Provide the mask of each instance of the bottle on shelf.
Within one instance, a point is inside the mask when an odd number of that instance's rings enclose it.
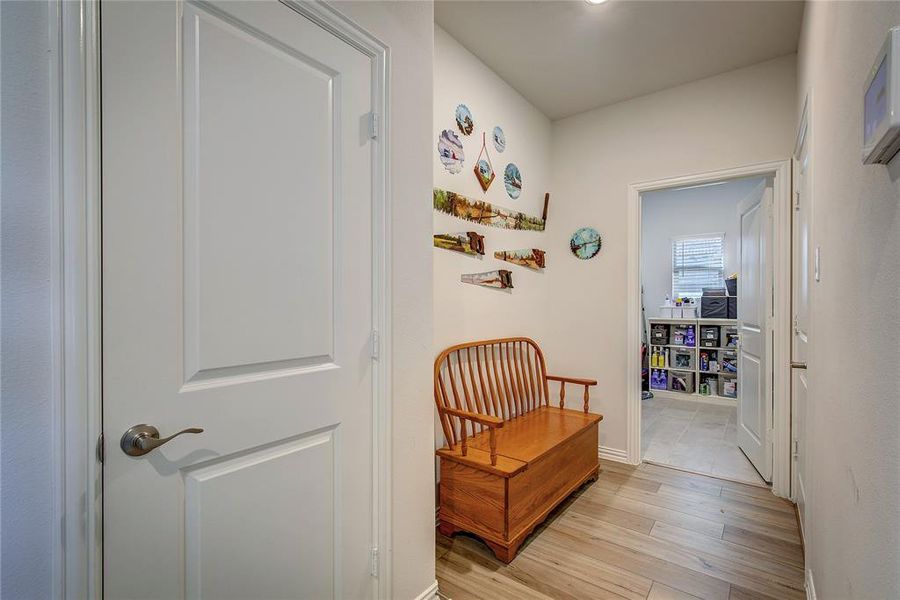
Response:
[[[695,330],[693,325],[688,325],[686,329],[685,336],[685,344],[683,345],[690,346],[696,346]]]

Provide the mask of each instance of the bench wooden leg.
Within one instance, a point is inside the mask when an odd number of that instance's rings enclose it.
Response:
[[[482,540],[490,547],[497,559],[506,564],[510,563],[516,555],[520,542],[516,544],[508,546],[504,546],[487,540]]]
[[[515,556],[519,546],[521,545],[522,540],[515,542],[509,546],[505,546],[485,539],[475,534],[478,539],[487,545],[498,559],[503,562],[508,564]],[[452,537],[456,534],[464,530],[451,524],[442,521],[437,528],[439,533],[447,537]]]
[[[443,535],[447,537],[451,537],[462,530],[447,522],[441,521],[438,527],[438,531]]]

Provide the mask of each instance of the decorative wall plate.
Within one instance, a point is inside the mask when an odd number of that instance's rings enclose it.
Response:
[[[479,159],[474,169],[474,171],[479,182],[484,191],[487,191],[495,177],[492,167],[488,161],[484,159]]]
[[[486,192],[495,178],[495,175],[486,145],[486,134],[483,134],[483,145],[474,169],[475,174],[483,190]]]
[[[433,235],[434,241],[434,246],[436,247],[472,255],[484,255],[484,236],[474,232],[463,232],[459,233],[437,234]]]
[[[545,223],[543,219],[518,212],[483,201],[471,199],[451,191],[434,188],[433,193],[433,205],[434,209],[472,222],[500,228],[520,230],[543,231],[545,227]]]
[[[505,149],[506,143],[505,135],[503,131],[498,125],[493,128],[493,140],[494,146],[498,153],[502,153]]]
[[[464,103],[457,106],[455,113],[456,122],[459,129],[464,135],[470,135],[474,130],[474,120],[470,110]]]
[[[521,249],[519,250],[513,250],[495,251],[494,257],[511,263],[537,270],[545,268],[545,251],[538,249]]]
[[[513,288],[511,270],[500,270],[490,271],[481,273],[461,274],[461,282],[487,287],[491,287],[503,289],[509,288]]]
[[[586,260],[594,257],[600,250],[602,243],[601,236],[597,230],[589,227],[585,227],[577,230],[572,236],[570,242],[570,247],[575,256],[581,259]]]
[[[445,130],[440,133],[437,147],[440,159],[445,169],[452,174],[456,174],[461,171],[465,157],[462,143],[456,133],[450,130]]]
[[[520,196],[522,188],[522,177],[518,167],[512,163],[508,163],[505,169],[504,176],[504,182],[507,193],[511,199],[516,199]]]

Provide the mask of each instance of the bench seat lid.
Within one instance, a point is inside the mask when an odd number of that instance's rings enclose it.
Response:
[[[496,430],[497,446],[498,455],[528,463],[532,463],[553,449],[602,419],[601,415],[549,406],[542,406],[524,415],[505,422],[502,428]],[[468,440],[469,447],[486,451],[490,450],[488,433],[485,431]]]

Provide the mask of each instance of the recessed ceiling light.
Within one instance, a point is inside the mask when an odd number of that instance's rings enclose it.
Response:
[[[585,0],[588,4],[593,5],[597,5],[602,4],[608,1],[609,0]]]

